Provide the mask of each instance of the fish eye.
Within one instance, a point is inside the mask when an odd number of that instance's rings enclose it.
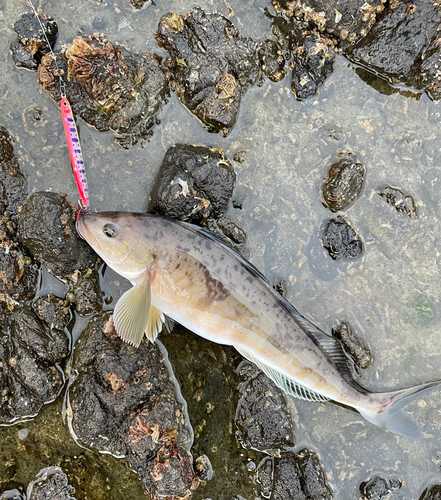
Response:
[[[105,224],[103,228],[103,232],[107,237],[112,238],[113,238],[118,235],[118,231],[116,226],[113,224],[112,224],[108,223],[110,224]]]

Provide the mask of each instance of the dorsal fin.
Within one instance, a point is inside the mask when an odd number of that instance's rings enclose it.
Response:
[[[325,402],[330,399],[318,393],[301,385],[292,379],[289,378],[280,372],[264,364],[258,360],[250,353],[242,348],[236,347],[239,353],[247,359],[255,364],[259,368],[281,389],[288,395],[301,399],[309,401],[321,402]]]

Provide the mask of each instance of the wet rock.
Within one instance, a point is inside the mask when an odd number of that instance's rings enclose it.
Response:
[[[390,493],[395,490],[401,488],[401,481],[397,480],[398,479],[388,480],[387,478],[380,476],[372,478],[367,481],[360,484],[360,491],[363,499],[368,500],[380,500],[386,497]]]
[[[266,459],[259,465],[258,470],[257,480],[264,498],[271,498],[271,500],[324,500],[333,498],[332,492],[326,482],[325,475],[322,464],[316,454],[306,449],[302,449],[298,454],[288,453],[282,454],[281,458]]]
[[[251,448],[275,454],[294,446],[294,435],[292,418],[283,393],[275,384],[252,363],[246,361],[239,365],[238,371],[246,381],[241,387],[239,393],[240,397],[236,412],[237,437],[244,448]]]
[[[321,198],[324,206],[333,212],[346,209],[353,204],[356,199],[360,196],[362,189],[366,170],[364,165],[357,162],[356,156],[350,153],[342,153],[338,162],[332,165],[329,170],[328,176],[323,182],[321,192]]]
[[[335,55],[332,42],[323,35],[316,35],[312,34],[304,37],[302,45],[298,47],[290,64],[292,71],[292,77],[291,88],[299,101],[313,96],[318,93],[319,88],[324,82],[329,74],[332,73]]]
[[[75,208],[67,199],[66,195],[48,192],[37,192],[31,196],[19,215],[18,226],[18,235],[20,239],[28,248],[37,260],[44,265],[56,276],[64,277],[73,273],[77,270],[83,270],[92,267],[97,259],[96,255],[85,241],[78,236],[75,227],[75,218],[76,212]]]
[[[439,56],[438,30],[441,20],[441,7],[435,2],[430,2],[423,0],[416,0],[412,2],[396,2],[395,8],[389,8],[383,17],[376,23],[367,36],[353,47],[349,52],[350,57],[385,77],[389,78],[394,83],[401,82],[419,88],[432,89],[429,95],[438,99],[438,90],[441,80],[435,69]]]
[[[75,488],[69,484],[66,474],[58,467],[50,467],[40,471],[36,480],[29,484],[27,491],[27,500],[76,500],[76,498],[71,495],[75,495]]]
[[[232,220],[225,216],[224,216],[219,219],[207,219],[202,225],[225,241],[233,248],[237,250],[240,254],[246,258],[248,257],[249,253],[248,249],[246,247],[246,242],[247,236],[244,230],[235,224]]]
[[[283,0],[272,0],[272,4],[276,13],[282,14],[289,19],[296,18],[300,20],[309,28],[316,28],[322,32],[324,31],[336,37],[340,42],[344,46],[354,42],[364,36],[375,23],[378,15],[382,13],[384,9],[385,0],[305,0],[301,1]]]
[[[324,247],[328,252],[331,258],[335,260],[354,258],[358,257],[362,254],[363,246],[361,238],[353,226],[339,215],[337,218],[327,220],[322,239],[322,243]]]
[[[281,49],[275,41],[271,40],[266,40],[259,44],[258,53],[262,70],[267,77],[273,82],[277,82],[283,79],[286,75],[286,71],[284,70],[285,60]]]
[[[0,493],[0,500],[26,500],[25,496],[21,494],[19,490],[15,489],[13,490],[9,490],[2,493]]]
[[[174,12],[161,17],[155,36],[159,45],[165,48],[170,54],[167,64],[174,77],[174,87],[183,104],[212,132],[222,132],[224,136],[228,134],[235,123],[241,100],[248,88],[256,83],[260,75],[258,46],[252,39],[239,36],[239,30],[226,18],[219,13],[206,14],[201,8],[195,7],[183,17]]]
[[[136,9],[141,9],[145,4],[149,5],[153,3],[152,0],[129,0],[130,4]]]
[[[155,56],[147,53],[142,56],[132,53],[123,48],[108,41],[105,35],[94,34],[85,39],[81,37],[74,39],[72,44],[67,47],[64,53],[56,52],[57,64],[63,72],[63,81],[66,87],[66,93],[74,113],[101,131],[111,130],[115,132],[117,142],[126,147],[148,137],[155,122],[158,113],[166,99],[168,91],[168,85],[166,75]],[[59,81],[52,56],[49,54],[43,58],[38,70],[38,81],[57,103],[60,99]]]
[[[48,328],[37,318],[31,309],[26,307],[15,311],[13,315],[3,315],[0,337],[0,423],[11,422],[24,417],[36,414],[44,403],[51,401],[57,396],[64,382],[63,375],[57,365],[68,355],[69,342],[64,332]]]
[[[190,497],[198,482],[193,470],[189,450],[191,444],[184,407],[177,397],[164,353],[160,351],[157,345],[143,341],[138,349],[123,342],[116,336],[109,313],[102,313],[92,319],[77,343],[73,366],[79,374],[70,389],[70,417],[72,430],[79,441],[89,447],[120,456],[127,455],[130,465],[140,476],[143,486],[153,499]]]
[[[37,17],[32,13],[25,13],[14,25],[14,30],[18,37],[12,41],[10,45],[12,56],[16,66],[25,68],[31,70],[36,70],[41,61],[41,58],[53,48],[56,42],[58,33],[58,27],[56,22],[49,16],[39,11],[39,17],[46,33],[46,37],[44,35]],[[49,47],[45,37],[47,38],[51,47]]]
[[[34,304],[34,310],[39,318],[52,328],[59,330],[63,330],[67,325],[70,320],[69,305],[67,300],[63,300],[51,294],[37,298]]]
[[[387,186],[377,193],[389,204],[392,205],[399,214],[403,214],[410,218],[417,218],[417,205],[415,199],[410,195],[406,195],[401,189],[389,186]]]
[[[342,321],[334,328],[332,328],[332,336],[338,339],[342,344],[344,351],[358,368],[365,369],[372,363],[373,359],[372,355],[367,346],[354,335],[350,326],[346,321]]]
[[[221,217],[227,208],[234,189],[236,176],[230,160],[225,157],[221,149],[204,146],[178,144],[168,149],[161,165],[150,194],[149,212],[164,215],[173,218],[191,222],[201,222],[209,217],[216,218]]]
[[[18,242],[9,238],[7,233],[2,229],[0,229],[0,301],[5,303],[11,310],[22,301],[31,300],[35,294],[38,281],[38,269],[27,249]],[[1,228],[1,220],[5,221],[5,215],[0,221]]]
[[[26,201],[27,195],[27,184],[26,179],[20,171],[18,162],[14,154],[14,150],[11,137],[7,130],[0,125],[0,167],[1,203],[2,207],[7,209],[8,214],[11,216],[13,221],[15,221],[15,217],[21,205]]]
[[[76,270],[68,279],[68,295],[69,301],[75,303],[76,311],[81,315],[87,315],[102,309],[103,297],[103,293],[100,287],[99,278],[99,267],[102,265],[100,260],[95,263],[93,267],[80,271]]]
[[[441,500],[441,485],[439,484],[435,484],[430,487],[425,489],[422,494],[419,500]]]
[[[198,457],[195,461],[195,466],[198,476],[201,481],[208,481],[212,479],[214,475],[214,471],[210,461],[208,457],[205,454]]]

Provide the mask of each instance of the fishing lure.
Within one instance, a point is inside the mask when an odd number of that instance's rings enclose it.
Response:
[[[45,30],[38,13],[33,5],[31,0],[27,0],[34,13],[40,25],[41,30],[51,54],[53,58],[54,64],[58,74],[60,85],[60,92],[61,98],[60,105],[63,123],[67,142],[73,171],[80,199],[79,200],[80,209],[78,215],[81,210],[89,207],[89,193],[83,157],[77,129],[71,107],[66,96],[65,84],[61,77],[61,72],[56,60],[56,57],[52,49]]]
[[[81,208],[87,208],[89,205],[89,193],[83,157],[76,125],[71,108],[66,96],[62,96],[60,103],[62,118],[70,156],[72,167],[80,198]]]

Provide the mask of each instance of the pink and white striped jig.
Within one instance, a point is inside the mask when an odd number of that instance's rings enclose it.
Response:
[[[40,25],[41,30],[53,59],[54,64],[58,74],[61,98],[60,105],[63,123],[69,151],[72,166],[76,183],[80,198],[79,201],[80,208],[78,216],[82,209],[89,207],[89,194],[83,157],[77,129],[71,108],[66,95],[66,89],[65,84],[61,76],[62,72],[58,66],[56,58],[39,15],[31,0],[27,0]]]
[[[77,129],[71,108],[66,96],[62,96],[60,103],[62,118],[70,156],[72,167],[74,174],[80,198],[81,209],[89,207],[89,194],[87,181],[83,157]]]

